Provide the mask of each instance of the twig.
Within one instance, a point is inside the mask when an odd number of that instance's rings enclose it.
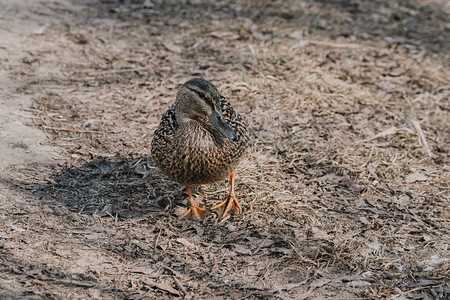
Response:
[[[36,280],[36,279],[32,281],[35,285],[36,284],[43,286],[48,284],[47,283],[43,281],[39,280]]]
[[[424,148],[426,153],[428,157],[433,157],[433,153],[432,153],[426,140],[426,138],[423,132],[419,122],[412,117],[411,116],[411,112],[407,110],[404,111],[406,125],[410,128],[413,127],[415,130],[418,136],[419,142],[422,148]]]
[[[114,74],[127,72],[140,71],[148,70],[151,68],[147,67],[141,67],[139,68],[125,69],[115,70],[101,71],[103,72],[90,73],[89,76],[96,76],[101,75]]]
[[[58,128],[46,126],[41,126],[45,129],[60,131],[77,132],[82,133],[86,133],[101,134],[101,132],[97,131],[84,130],[80,130],[65,128]]]
[[[90,283],[80,282],[82,281],[70,280],[51,280],[57,283],[59,283],[67,285],[72,285],[86,287],[94,287],[95,285]]]
[[[304,40],[306,43],[319,46],[331,47],[338,48],[360,48],[360,45],[355,43],[337,43],[329,41],[311,40]]]
[[[161,235],[162,229],[160,229],[158,234],[155,239],[154,244],[154,248],[156,251],[156,247],[157,248],[160,235]]]
[[[173,279],[175,283],[178,288],[183,294],[183,295],[187,295],[187,292],[185,288],[182,284],[175,275],[174,277],[173,275]]]
[[[53,282],[57,284],[72,285],[84,287],[88,287],[88,288],[96,286],[94,284],[80,281],[74,280],[67,280],[59,279],[61,280],[49,278],[42,278],[39,280],[35,279],[34,281],[33,279],[33,283],[40,285],[45,285],[47,284],[46,280],[47,281]]]
[[[426,138],[424,134],[418,121],[411,119],[409,120],[414,127],[417,133],[421,147],[425,149],[425,151],[428,157],[433,157],[433,155],[426,140]]]
[[[371,141],[380,137],[383,137],[394,134],[400,131],[407,131],[412,132],[411,130],[405,127],[402,128],[398,128],[394,126],[390,128],[373,136],[361,141],[356,141],[356,143],[363,143]]]

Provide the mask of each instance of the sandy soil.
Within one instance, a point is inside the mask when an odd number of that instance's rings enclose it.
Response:
[[[345,6],[338,1],[243,1],[176,1],[0,0],[0,299],[312,299],[449,299],[449,229],[450,136],[449,5],[444,1],[353,1]],[[238,170],[237,193],[245,213],[220,222],[214,214],[202,222],[176,219],[186,209],[185,192],[158,171],[149,155],[149,144],[160,117],[173,101],[179,85],[194,76],[210,79],[248,122],[251,134],[251,149]],[[199,187],[194,192],[198,201],[209,208],[227,195],[228,181]]]

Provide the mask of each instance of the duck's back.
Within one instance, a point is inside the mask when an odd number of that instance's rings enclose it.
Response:
[[[159,168],[166,174],[174,180],[182,184],[193,185],[216,182],[227,177],[234,169],[247,148],[249,138],[246,125],[242,118],[231,106],[227,101],[221,100],[220,104],[222,109],[223,115],[226,121],[234,131],[237,139],[233,140],[212,133],[197,123],[191,123],[185,126],[180,126],[177,121],[175,115],[175,110],[173,106],[163,115],[160,125],[155,131],[152,143],[152,154]]]

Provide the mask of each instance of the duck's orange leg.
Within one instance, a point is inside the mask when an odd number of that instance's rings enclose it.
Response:
[[[219,215],[221,219],[225,218],[228,214],[233,213],[241,214],[242,213],[242,209],[237,200],[235,194],[235,181],[236,171],[234,170],[231,174],[230,176],[231,184],[230,192],[226,199],[222,202],[212,208],[214,210],[222,210],[221,214],[219,214]]]
[[[200,220],[202,219],[210,213],[209,211],[203,208],[199,207],[192,195],[191,187],[190,186],[186,186],[186,190],[188,194],[188,199],[190,203],[190,207],[185,213],[178,217],[181,219],[185,217],[185,216],[189,216],[194,220]]]

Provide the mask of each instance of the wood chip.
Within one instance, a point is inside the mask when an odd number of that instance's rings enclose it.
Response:
[[[182,238],[177,238],[176,241],[190,249],[195,249],[195,245],[187,240],[188,239]]]
[[[412,183],[416,182],[427,181],[428,179],[429,178],[425,175],[421,173],[417,172],[409,174],[405,179],[405,182],[409,184]]]

